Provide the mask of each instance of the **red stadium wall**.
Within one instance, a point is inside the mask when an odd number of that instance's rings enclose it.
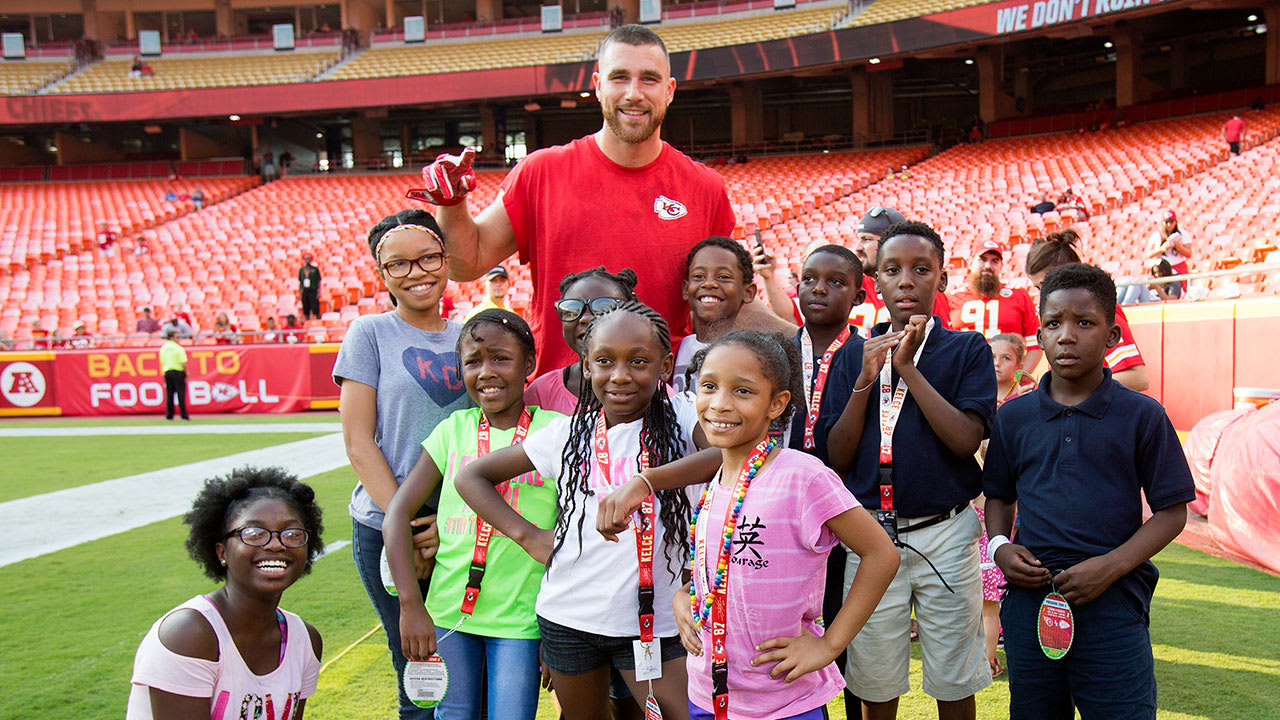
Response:
[[[1163,402],[1176,429],[1188,431],[1202,418],[1212,412],[1232,408],[1234,387],[1280,388],[1280,297],[1241,300],[1140,306],[1125,309],[1131,328],[1147,365],[1150,378],[1148,394]]]
[[[164,393],[157,348],[46,352],[0,353],[0,416],[156,414],[164,410]],[[314,345],[195,346],[188,349],[188,405],[191,413],[280,413],[337,408],[338,390],[331,377],[338,345],[334,344]]]

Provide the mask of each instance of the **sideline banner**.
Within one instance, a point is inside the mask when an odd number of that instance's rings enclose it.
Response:
[[[244,412],[248,413],[295,412],[310,408],[310,368],[307,347],[295,345],[223,345],[187,347],[187,406],[192,413]],[[154,414],[162,411],[165,404],[163,374],[160,369],[158,348],[70,351],[58,353],[55,364],[58,405],[64,415]]]
[[[54,384],[55,353],[49,351],[0,353],[0,416],[32,416],[61,414],[55,399]]]

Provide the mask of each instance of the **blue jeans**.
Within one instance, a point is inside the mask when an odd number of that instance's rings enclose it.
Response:
[[[352,549],[357,571],[385,631],[397,682],[399,701],[399,719],[404,720],[432,720],[433,710],[420,708],[412,704],[404,693],[402,676],[407,661],[402,652],[399,631],[399,600],[387,593],[382,583],[380,573],[380,557],[383,547],[383,538],[380,530],[373,529],[353,520]],[[419,587],[423,597],[427,594],[428,582],[419,580]]]
[[[539,640],[496,638],[457,632],[437,644],[437,651],[448,669],[448,686],[444,697],[436,708],[436,720],[480,720],[487,675],[487,708],[502,709],[501,718],[515,720],[533,720],[537,712],[538,696],[541,675],[538,656]],[[450,628],[436,627],[437,638],[443,638]]]
[[[1039,606],[1050,589],[1024,589],[1011,586],[1002,602],[1001,616],[1009,674],[1010,720],[1069,720],[1074,717],[1073,707],[1079,709],[1082,720],[1153,720],[1156,716],[1156,685],[1147,614],[1138,598],[1114,584],[1091,602],[1072,606],[1076,634],[1068,654],[1060,660],[1049,660],[1040,649],[1037,631]]]

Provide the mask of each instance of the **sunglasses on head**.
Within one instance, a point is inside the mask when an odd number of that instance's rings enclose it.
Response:
[[[580,319],[588,309],[593,316],[598,316],[610,310],[623,302],[621,299],[610,297],[598,297],[587,300],[579,299],[563,299],[556,302],[555,307],[559,317],[564,322],[570,322]]]

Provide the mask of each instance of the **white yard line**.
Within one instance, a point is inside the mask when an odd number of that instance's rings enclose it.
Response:
[[[133,529],[185,513],[206,479],[246,465],[263,466],[282,466],[303,479],[348,465],[342,434],[336,433],[308,439],[57,491],[0,503],[0,567]],[[153,433],[167,428],[116,428]],[[230,427],[254,427],[256,432],[264,432],[263,427],[279,428],[281,424]],[[66,428],[62,430],[83,430],[91,428]]]
[[[341,424],[332,422],[231,424],[192,424],[175,420],[181,424],[65,427],[50,427],[0,428],[0,438],[38,437],[121,436],[156,435],[223,434],[317,433],[341,433]]]

